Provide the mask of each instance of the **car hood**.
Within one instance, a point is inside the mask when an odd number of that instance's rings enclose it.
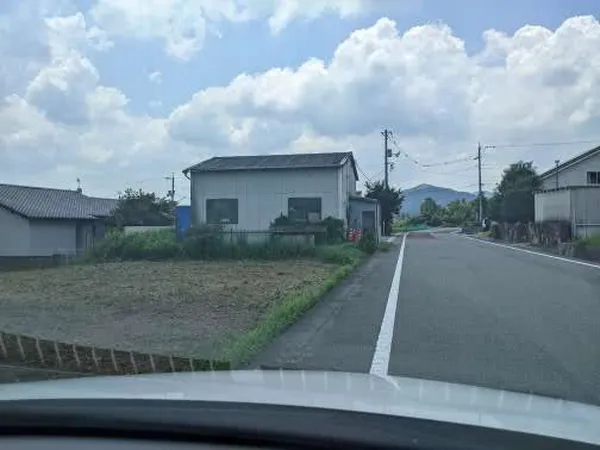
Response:
[[[249,371],[178,373],[126,376],[96,377],[6,384],[0,385],[0,400],[37,399],[79,399],[102,398],[138,399],[172,399],[270,404],[337,409],[418,418],[524,432],[596,444],[600,444],[600,407],[533,395],[421,379],[339,372],[253,370]]]

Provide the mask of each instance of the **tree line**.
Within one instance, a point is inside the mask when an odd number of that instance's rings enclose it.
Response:
[[[493,221],[508,223],[520,222],[525,223],[535,221],[534,193],[542,187],[542,181],[532,162],[519,161],[504,169],[501,179],[490,198],[483,196],[482,201],[483,218],[488,218]],[[462,200],[456,200],[445,206],[438,205],[433,199],[427,198],[422,203],[420,209],[420,217],[421,221],[431,226],[449,225],[454,226],[476,225],[479,209],[479,198],[472,201]]]

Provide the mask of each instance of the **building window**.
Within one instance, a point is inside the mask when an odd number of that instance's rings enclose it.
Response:
[[[600,185],[600,172],[592,171],[588,172],[587,173],[587,183],[593,185]]]
[[[321,220],[321,198],[288,198],[288,216],[290,220],[304,222],[315,222]]]
[[[206,220],[208,224],[238,224],[238,199],[206,199]]]

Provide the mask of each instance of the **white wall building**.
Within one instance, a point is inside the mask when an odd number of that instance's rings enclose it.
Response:
[[[214,224],[224,224],[229,229],[239,231],[265,231],[276,217],[282,214],[299,221],[317,221],[330,216],[344,220],[347,224],[352,210],[351,197],[355,196],[358,177],[354,158],[351,152],[337,153],[320,153],[252,156],[214,157],[184,170],[184,174],[191,180],[191,217],[192,225],[203,223]],[[377,202],[371,208],[377,208]]]
[[[103,219],[107,217],[117,204],[117,200],[84,196],[80,191],[4,184],[0,184],[0,257],[37,257],[59,255],[73,255],[83,252],[104,236],[104,226]]]
[[[542,174],[542,191],[535,193],[535,218],[536,222],[551,220],[567,220],[571,222],[573,235],[577,237],[584,237],[600,233],[600,147],[596,147],[569,160]]]

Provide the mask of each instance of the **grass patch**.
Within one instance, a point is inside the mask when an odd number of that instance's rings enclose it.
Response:
[[[397,220],[393,221],[392,226],[392,233],[398,233],[414,231],[419,231],[424,230],[430,228],[426,224],[418,222],[416,219],[412,218],[412,219],[401,220]]]
[[[359,258],[348,264],[343,265],[337,269],[321,283],[317,285],[310,286],[297,293],[286,296],[282,301],[268,310],[262,320],[251,330],[232,342],[224,351],[222,359],[230,362],[233,368],[239,367],[249,363],[252,358],[271,341],[289,326],[295,322],[318,302],[320,298],[332,289],[351,273],[358,265],[363,258]]]
[[[576,244],[582,246],[589,246],[596,247],[596,246],[600,247],[600,234],[596,235],[590,237],[582,238],[576,240]]]
[[[393,244],[390,242],[380,242],[378,249],[379,250],[383,252],[387,252],[394,248],[394,244]]]

